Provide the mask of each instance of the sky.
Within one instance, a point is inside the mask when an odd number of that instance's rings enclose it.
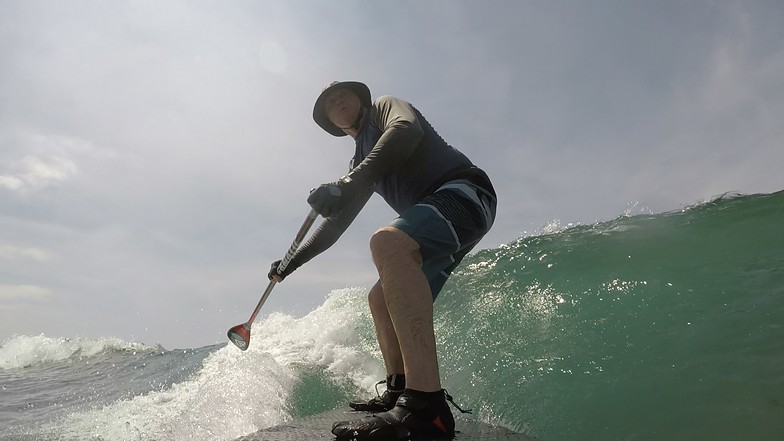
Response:
[[[322,88],[334,80],[364,81],[375,96],[393,95],[413,103],[449,143],[463,152],[492,177],[499,197],[498,220],[477,249],[494,248],[553,225],[588,224],[628,215],[674,211],[728,192],[771,193],[784,187],[784,3],[777,1],[410,1],[82,1],[0,0],[0,343],[15,335],[79,338],[113,337],[175,349],[225,342],[226,329],[247,320],[267,283],[269,264],[283,256],[309,209],[305,200],[310,189],[343,176],[354,149],[350,139],[329,136],[311,120],[312,105]],[[333,289],[372,285],[376,278],[367,245],[372,232],[396,216],[377,195],[335,246],[300,269],[275,288],[260,316],[276,311],[301,316],[320,305]]]

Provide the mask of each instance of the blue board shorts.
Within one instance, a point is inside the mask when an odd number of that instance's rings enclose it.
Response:
[[[451,273],[489,230],[495,219],[497,199],[493,194],[470,181],[461,179],[447,182],[430,195],[405,211],[389,225],[403,231],[419,244],[423,262],[422,269],[429,283],[434,302]]]

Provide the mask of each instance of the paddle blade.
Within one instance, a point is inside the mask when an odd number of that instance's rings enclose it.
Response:
[[[245,351],[249,347],[250,339],[250,332],[251,328],[247,323],[243,323],[245,324],[238,325],[230,329],[227,334],[230,341],[236,345],[240,350]]]

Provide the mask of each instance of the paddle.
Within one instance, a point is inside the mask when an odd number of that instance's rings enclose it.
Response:
[[[249,347],[251,326],[260,310],[277,282],[271,280],[252,314],[247,322],[233,327],[229,330],[227,334],[230,341],[243,351]],[[288,265],[308,231],[311,227],[318,215],[315,210],[311,210],[299,230],[293,242],[278,267],[278,272],[282,272]]]

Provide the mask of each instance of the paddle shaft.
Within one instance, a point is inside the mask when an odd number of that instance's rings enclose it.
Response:
[[[318,215],[315,210],[311,210],[299,230],[294,240],[286,254],[279,265],[277,269],[279,273],[285,270],[296,252],[305,236],[313,224]],[[255,309],[246,323],[246,327],[250,327],[269,296],[276,283],[274,280],[271,280],[263,294]]]

